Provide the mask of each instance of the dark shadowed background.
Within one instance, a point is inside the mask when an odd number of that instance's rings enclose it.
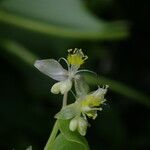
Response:
[[[50,88],[55,82],[35,69],[33,64],[36,59],[67,57],[67,49],[72,48],[82,48],[85,54],[89,56],[88,60],[83,67],[92,70],[100,75],[98,79],[90,75],[85,77],[94,90],[96,87],[95,83],[102,85],[108,84],[110,87],[107,96],[107,104],[94,122],[90,120],[91,126],[88,130],[87,137],[91,150],[146,150],[150,149],[150,143],[149,139],[150,133],[150,89],[149,42],[148,26],[149,12],[149,6],[146,1],[128,0],[40,0],[0,0],[0,62],[1,66],[0,81],[0,150],[10,150],[14,148],[17,150],[24,150],[27,146],[32,145],[34,150],[42,150],[48,138],[55,120],[53,116],[57,113],[61,106],[61,96],[50,94]]]

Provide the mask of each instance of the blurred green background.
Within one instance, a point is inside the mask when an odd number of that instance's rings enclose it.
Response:
[[[147,21],[149,17],[148,7],[148,3],[137,0],[71,0],[0,0],[0,60],[1,68],[0,119],[0,150],[9,150],[15,148],[15,150],[24,150],[27,146],[32,145],[34,150],[39,150],[43,149],[55,121],[53,117],[61,107],[61,96],[50,94],[50,88],[55,82],[35,69],[32,64],[37,59],[66,57],[68,48],[81,48],[90,57],[84,67],[96,72],[100,75],[97,79],[91,75],[85,76],[89,84],[95,89],[97,83],[101,85],[109,84],[110,88],[107,97],[108,100],[103,111],[99,113],[99,117],[94,121],[90,122],[92,126],[88,130],[87,137],[91,150],[142,150],[150,149],[149,139],[150,131],[150,100],[149,96],[150,82],[149,55],[149,36],[148,32],[149,27]]]

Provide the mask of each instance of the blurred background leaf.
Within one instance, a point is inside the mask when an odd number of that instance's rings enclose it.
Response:
[[[123,22],[119,22],[117,21],[108,23],[108,22],[100,20],[95,16],[90,13],[85,7],[84,3],[80,0],[31,0],[6,0],[1,2],[0,21],[1,21],[8,24],[8,23],[19,27],[46,34],[64,37],[86,39],[115,39],[122,38],[126,37],[128,33],[127,30],[127,25]]]

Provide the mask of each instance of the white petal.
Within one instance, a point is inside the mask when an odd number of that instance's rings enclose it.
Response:
[[[42,60],[37,60],[34,65],[35,67],[43,73],[55,80],[60,81],[67,79],[67,70],[64,69],[59,62],[54,59],[46,59]]]
[[[103,88],[97,87],[99,88],[90,95],[92,95],[98,97],[104,97],[105,93],[106,94],[108,87],[108,86],[107,84],[105,88]]]
[[[75,78],[75,90],[78,97],[81,97],[87,95],[87,94],[89,91],[89,87],[82,76],[78,75],[76,75],[76,77],[79,76],[77,77],[79,78]]]

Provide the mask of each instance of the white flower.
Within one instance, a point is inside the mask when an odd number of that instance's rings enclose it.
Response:
[[[76,99],[75,103],[71,104],[68,105],[61,109],[55,116],[55,118],[65,120],[72,119],[70,120],[69,129],[72,131],[78,130],[79,133],[84,136],[86,133],[86,132],[88,125],[87,117],[94,119],[97,117],[97,111],[101,111],[102,109],[101,107],[104,103],[106,101],[104,97],[107,91],[108,86],[106,84],[106,87],[100,88],[99,86],[97,90],[90,93],[86,93],[85,95],[85,91],[81,96]],[[81,89],[83,88],[80,88],[81,92],[82,91]]]
[[[54,59],[50,59],[38,60],[35,62],[34,66],[43,73],[55,80],[60,82],[55,83],[52,87],[51,90],[52,93],[56,94],[60,93],[63,94],[67,92],[71,89],[72,85],[72,80],[75,79],[79,78],[79,75],[76,74],[83,71],[89,71],[87,70],[77,70],[81,67],[79,66],[82,65],[87,58],[88,57],[84,55],[81,49],[77,49],[73,50],[72,49],[67,51],[69,52],[67,59],[67,61],[65,58],[61,58],[58,60],[64,60],[66,63],[68,67],[68,70],[64,69],[60,63]]]
[[[81,106],[81,111],[85,118],[86,115],[91,118],[94,119],[97,117],[97,113],[98,109],[100,111],[102,110],[101,105],[105,103],[104,102],[107,100],[104,97],[107,91],[108,86],[106,84],[106,87],[104,88],[97,87],[99,88],[95,91],[91,93],[86,95],[80,99],[79,99],[78,103],[79,102]]]

